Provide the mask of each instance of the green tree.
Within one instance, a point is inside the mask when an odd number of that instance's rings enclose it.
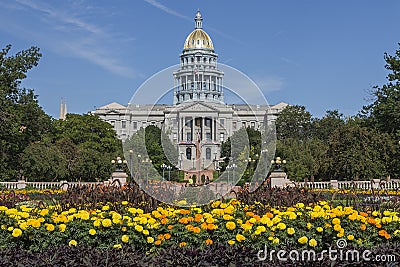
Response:
[[[153,125],[150,125],[145,128],[141,128],[124,143],[125,158],[129,158],[130,155],[126,152],[133,150],[132,159],[133,176],[139,173],[139,165],[142,168],[146,168],[149,175],[153,175],[150,173],[151,169],[150,167],[144,164],[150,164],[142,161],[151,160],[151,164],[159,173],[163,172],[162,171],[161,165],[164,164],[174,167],[174,171],[171,174],[171,179],[176,180],[178,179],[177,169],[175,168],[178,164],[178,152],[176,146],[173,145],[167,135],[159,128]],[[138,155],[142,156],[139,159]],[[144,173],[141,170],[141,175]]]
[[[310,112],[306,111],[304,106],[295,105],[285,107],[278,116],[276,122],[276,131],[277,139],[280,140],[291,138],[301,140],[305,140],[309,138],[311,133],[312,116]]]
[[[340,180],[352,180],[381,178],[390,174],[391,170],[390,165],[395,149],[394,143],[389,134],[380,132],[376,130],[361,126],[350,121],[345,125],[338,128],[333,132],[329,140],[328,157],[330,161],[328,175],[332,178]]]
[[[90,114],[83,114],[85,115],[69,114],[68,113],[65,120],[58,120],[54,122],[54,130],[53,142],[63,154],[67,168],[67,174],[64,178],[68,180],[76,180],[89,181],[104,180],[109,178],[114,167],[111,164],[111,160],[123,155],[121,141],[117,139],[116,134],[112,126],[108,123],[102,120],[96,115]]]
[[[400,138],[400,49],[398,49],[393,57],[385,52],[384,58],[386,62],[385,68],[391,72],[387,75],[388,82],[382,86],[375,86],[373,89],[372,96],[373,100],[371,104],[365,106],[361,112],[364,116],[368,116],[367,120],[370,126],[378,128],[381,132],[386,132],[393,135],[397,134],[397,138]]]
[[[36,95],[34,95],[33,90],[21,87],[21,81],[27,77],[27,72],[38,64],[41,54],[36,46],[19,52],[14,56],[7,55],[11,49],[11,45],[7,45],[0,53],[0,176],[8,180],[14,179],[21,175],[21,166],[20,161],[22,152],[33,142],[39,141],[45,133],[49,132],[51,128],[51,120],[49,116],[45,114],[38,104]]]

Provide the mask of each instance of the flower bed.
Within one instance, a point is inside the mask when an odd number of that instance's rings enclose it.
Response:
[[[400,226],[399,213],[395,211],[358,211],[350,207],[333,207],[324,201],[308,205],[298,203],[291,207],[272,208],[259,202],[249,206],[235,199],[226,202],[216,201],[203,208],[174,208],[161,205],[157,208],[147,213],[125,201],[115,204],[119,207],[118,211],[110,209],[110,205],[105,205],[100,209],[91,210],[71,208],[67,210],[58,210],[56,206],[50,206],[46,208],[32,208],[24,205],[14,208],[0,207],[0,233],[2,237],[0,247],[15,247],[32,251],[40,251],[47,248],[62,245],[120,249],[131,245],[139,250],[151,251],[176,245],[182,247],[205,247],[215,243],[259,249],[266,247],[273,249],[281,247],[304,248],[312,248],[319,251],[333,244],[339,239],[345,239],[349,245],[369,248],[383,243],[400,241]]]

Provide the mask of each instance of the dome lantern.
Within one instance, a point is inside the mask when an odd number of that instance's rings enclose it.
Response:
[[[198,10],[195,17],[195,29],[202,29],[202,16],[199,9]]]

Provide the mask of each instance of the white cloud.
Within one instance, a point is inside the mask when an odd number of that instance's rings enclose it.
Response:
[[[184,15],[179,13],[172,9],[167,7],[160,3],[154,0],[144,0],[144,1],[161,10],[167,13],[177,17],[182,18],[186,20],[192,21],[192,19]]]
[[[121,59],[116,55],[116,51],[108,48],[127,43],[132,42],[132,37],[127,37],[125,34],[117,32],[109,32],[97,24],[91,23],[84,18],[88,8],[81,5],[81,3],[65,6],[52,6],[39,1],[23,0],[16,0],[15,3],[20,5],[7,6],[8,9],[20,10],[23,9],[27,12],[31,13],[43,27],[39,27],[28,24],[21,28],[31,28],[28,32],[34,32],[34,38],[38,39],[49,48],[57,53],[64,55],[71,55],[86,60],[115,74],[126,77],[132,77],[139,74],[131,67],[123,64]],[[92,12],[102,12],[99,9]]]

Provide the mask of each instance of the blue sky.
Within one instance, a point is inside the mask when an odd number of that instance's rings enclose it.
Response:
[[[315,116],[320,117],[328,110],[337,109],[346,115],[355,115],[366,103],[372,86],[385,84],[387,72],[384,68],[383,52],[394,54],[400,40],[399,14],[400,4],[399,0],[373,1],[322,1],[318,0],[248,1],[215,1],[207,0],[197,1],[127,0],[109,1],[105,0],[87,1],[0,0],[0,46],[13,45],[12,54],[34,45],[40,47],[43,56],[38,67],[29,72],[28,79],[22,84],[28,88],[33,88],[39,96],[39,103],[50,116],[58,117],[61,97],[66,100],[69,112],[82,114],[114,101],[127,104],[136,89],[151,75],[178,62],[185,38],[194,28],[193,18],[197,9],[201,10],[204,19],[203,26],[212,38],[220,62],[236,68],[250,77],[258,84],[271,105],[282,101],[305,106]]]

